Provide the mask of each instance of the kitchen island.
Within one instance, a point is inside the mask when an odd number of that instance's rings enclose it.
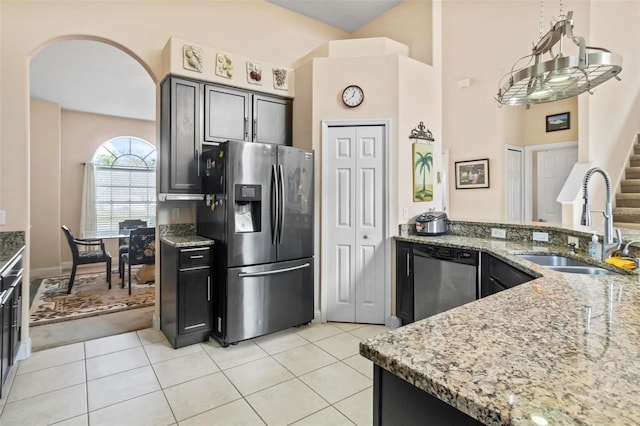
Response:
[[[471,249],[488,252],[515,266],[541,277],[524,284],[394,330],[361,343],[360,353],[374,362],[374,424],[398,424],[398,418],[393,418],[395,408],[403,412],[415,410],[421,417],[412,417],[416,424],[443,424],[441,420],[431,421],[426,410],[434,400],[467,415],[448,424],[555,425],[635,425],[640,424],[640,281],[637,273],[613,275],[587,275],[556,272],[517,257],[518,253],[541,252],[567,254],[567,247],[520,241],[503,241],[459,235],[433,237],[409,236],[398,240]],[[390,401],[381,386],[389,381],[384,378],[402,379]],[[415,395],[416,391],[425,398],[418,404],[408,405],[405,398],[403,407],[393,407],[403,403],[402,394]]]

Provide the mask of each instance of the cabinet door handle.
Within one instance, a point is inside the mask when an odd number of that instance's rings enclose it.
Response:
[[[195,150],[195,157],[197,169],[197,176],[200,176],[200,164],[199,151],[197,147]]]
[[[210,276],[208,276],[208,295],[207,300],[210,301],[211,299],[211,283]]]
[[[248,119],[246,116],[244,119],[244,132],[245,140],[248,140]]]
[[[410,275],[410,254],[411,253],[407,252],[406,257],[406,272],[408,278]]]
[[[257,141],[257,119],[253,119],[253,140],[254,142]]]

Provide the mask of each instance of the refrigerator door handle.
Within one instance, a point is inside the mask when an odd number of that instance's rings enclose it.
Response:
[[[305,263],[298,266],[281,269],[261,272],[247,273],[242,272],[237,275],[240,277],[257,277],[261,276],[277,274],[292,271],[306,268],[310,267],[310,263]]]
[[[279,189],[278,191],[279,186],[277,168],[276,164],[272,165],[271,188],[272,193],[271,198],[271,222],[272,240],[272,244],[276,244],[277,242],[278,227],[279,207]]]
[[[285,211],[284,206],[284,175],[283,166],[278,164],[279,182],[279,192],[280,190],[279,199],[279,213],[278,236],[278,243],[282,243],[283,232],[284,226],[284,215]]]

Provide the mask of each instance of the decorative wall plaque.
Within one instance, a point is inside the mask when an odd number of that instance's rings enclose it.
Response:
[[[288,90],[288,73],[286,69],[277,68],[273,68],[274,89]]]
[[[254,84],[258,85],[262,85],[262,68],[260,65],[250,61],[247,61],[247,78],[248,82]]]
[[[233,64],[231,58],[225,54],[217,53],[216,58],[216,63],[215,74],[222,77],[231,79],[233,75]]]
[[[202,72],[203,52],[202,48],[196,46],[190,45],[183,45],[183,65],[184,69],[200,72]]]

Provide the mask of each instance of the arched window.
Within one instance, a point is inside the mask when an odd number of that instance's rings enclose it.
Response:
[[[145,140],[133,137],[117,137],[102,144],[95,152],[92,162],[95,166],[95,189],[97,232],[102,235],[117,234],[119,222],[128,219],[138,219],[145,220],[150,227],[155,226],[156,206],[156,200],[155,187],[156,151],[154,146]]]

